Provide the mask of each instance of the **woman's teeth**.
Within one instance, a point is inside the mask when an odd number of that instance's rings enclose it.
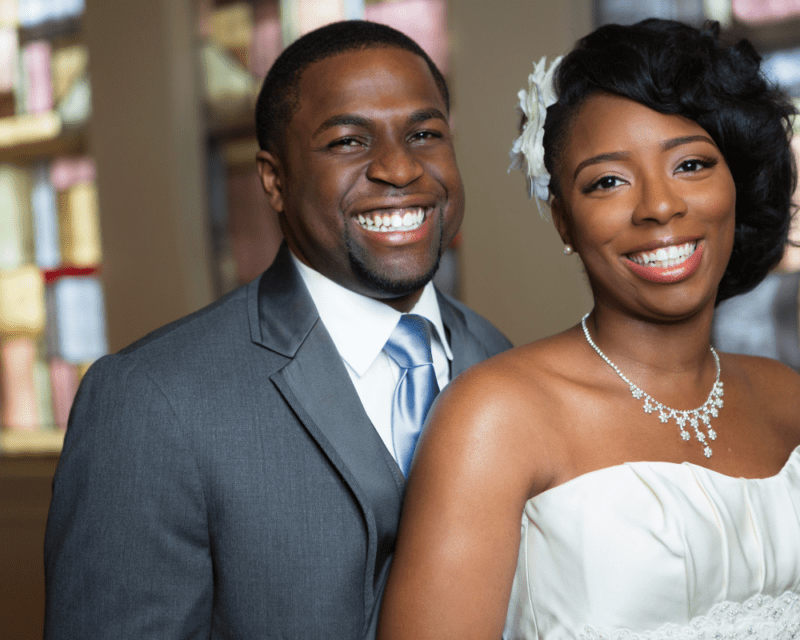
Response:
[[[631,254],[627,256],[631,261],[644,266],[656,268],[667,268],[675,266],[683,262],[695,252],[697,242],[689,242],[681,245],[675,245],[658,249],[654,251]]]
[[[358,221],[361,226],[367,230],[381,232],[411,231],[416,229],[421,226],[425,219],[425,211],[421,208],[413,208],[409,209],[400,209],[391,211],[358,215]]]

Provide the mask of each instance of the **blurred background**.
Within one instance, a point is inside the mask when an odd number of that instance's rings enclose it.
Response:
[[[416,39],[443,71],[450,85],[457,154],[467,193],[467,217],[436,278],[439,285],[489,318],[518,345],[576,324],[591,301],[577,257],[566,258],[551,223],[541,220],[519,173],[508,175],[508,150],[516,132],[516,91],[526,83],[532,61],[565,53],[575,40],[603,22],[630,23],[653,15],[699,24],[708,18],[720,21],[726,39],[750,38],[765,58],[766,73],[793,95],[800,96],[800,0],[471,0],[0,0],[0,461],[0,638],[41,638],[43,605],[42,543],[52,479],[72,399],[83,372],[101,355],[121,348],[159,326],[195,310],[257,276],[271,263],[281,239],[274,212],[269,209],[255,171],[254,101],[264,76],[283,47],[311,28],[342,18],[364,18],[392,25]],[[779,268],[755,292],[722,304],[715,319],[714,340],[721,349],[776,357],[799,370],[798,303],[800,252],[792,248]]]

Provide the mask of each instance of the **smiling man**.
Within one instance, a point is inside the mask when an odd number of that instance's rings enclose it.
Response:
[[[272,266],[261,277],[209,307],[157,331],[123,351],[98,361],[85,376],[74,408],[55,482],[46,543],[46,638],[373,638],[378,608],[393,549],[406,477],[424,416],[437,391],[465,368],[509,347],[508,341],[484,319],[436,291],[430,282],[442,252],[458,230],[464,211],[463,190],[452,147],[447,86],[433,63],[413,41],[387,26],[357,21],[332,24],[302,37],[281,55],[266,78],[257,104],[258,169],[271,206],[278,212],[285,241]]]

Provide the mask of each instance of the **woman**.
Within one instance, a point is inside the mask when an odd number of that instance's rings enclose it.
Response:
[[[513,150],[523,153],[532,191],[550,200],[553,220],[568,253],[580,255],[592,289],[595,307],[582,323],[558,335],[506,352],[465,373],[446,388],[434,408],[411,473],[392,571],[385,595],[379,638],[499,638],[556,638],[637,636],[652,637],[800,637],[800,377],[776,361],[714,352],[709,341],[715,303],[754,287],[781,257],[790,220],[795,173],[788,140],[793,107],[759,72],[759,58],[749,43],[721,47],[715,23],[701,31],[675,22],[649,20],[630,27],[606,25],[580,41],[556,68],[553,96],[541,62],[528,93],[522,92],[523,131]],[[539,100],[548,105],[540,161]]]

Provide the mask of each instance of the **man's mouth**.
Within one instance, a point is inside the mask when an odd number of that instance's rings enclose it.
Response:
[[[421,207],[411,207],[358,214],[357,219],[361,227],[369,231],[385,233],[394,232],[406,232],[418,229],[425,221],[428,209]]]
[[[679,265],[684,262],[693,255],[697,247],[697,242],[693,241],[682,244],[665,247],[654,250],[637,252],[633,254],[628,254],[626,258],[637,264],[647,267],[664,269]]]

